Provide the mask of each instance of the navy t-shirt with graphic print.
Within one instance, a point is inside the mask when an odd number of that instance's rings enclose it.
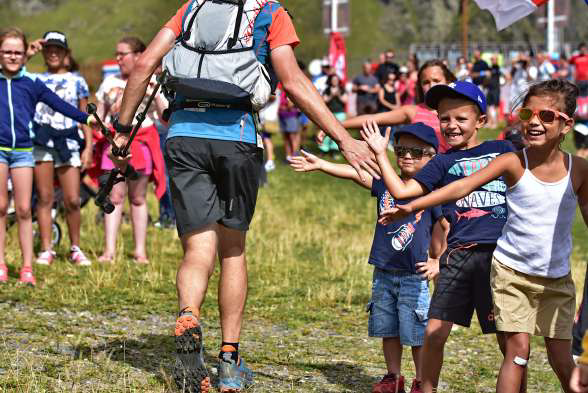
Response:
[[[433,225],[442,216],[441,207],[433,207],[418,213],[414,213],[402,220],[399,220],[387,225],[377,223],[369,259],[369,263],[383,270],[402,270],[416,273],[416,262],[423,262],[427,260]],[[378,217],[383,208],[392,208],[396,202],[387,189],[383,181],[374,179],[372,185],[372,195],[378,199]],[[407,203],[412,199],[398,200],[400,204]]]
[[[496,242],[501,233],[507,217],[506,194],[506,185],[501,177],[482,186],[463,198],[447,204],[442,207],[444,217],[449,221],[451,228],[448,237],[448,247],[453,248],[463,245],[475,243],[482,244],[492,244]],[[413,177],[430,191],[440,188],[452,182],[470,175],[484,168],[494,159],[501,154],[514,151],[513,145],[508,141],[487,141],[473,148],[464,150],[450,150],[444,154],[437,155]]]

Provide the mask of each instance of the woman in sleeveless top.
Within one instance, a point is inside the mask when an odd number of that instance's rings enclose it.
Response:
[[[505,334],[506,349],[497,384],[497,392],[519,392],[530,354],[530,335],[543,336],[550,364],[558,377],[564,391],[569,392],[569,382],[574,365],[571,353],[571,337],[575,305],[575,288],[571,277],[570,258],[572,250],[572,227],[578,204],[586,225],[588,225],[588,161],[564,152],[559,148],[564,136],[572,130],[578,87],[563,80],[550,80],[531,86],[518,113],[529,147],[519,152],[503,154],[490,162],[484,169],[403,206],[399,206],[386,217],[399,218],[414,211],[441,204],[464,197],[483,184],[488,193],[482,197],[489,198],[496,179],[502,176],[507,186],[506,199],[508,210],[507,220],[495,251],[491,274],[491,284],[494,303],[494,313],[497,329]],[[476,216],[501,213],[494,210],[477,210]]]
[[[104,218],[105,241],[103,254],[97,259],[101,262],[113,262],[115,258],[118,233],[122,219],[124,200],[128,195],[134,242],[133,258],[136,263],[145,264],[149,262],[146,249],[146,242],[148,219],[148,210],[146,198],[149,180],[155,180],[155,194],[159,200],[165,191],[165,166],[159,142],[159,136],[153,120],[161,116],[167,105],[165,97],[159,92],[153,101],[152,112],[147,116],[137,134],[135,140],[131,146],[131,159],[130,164],[139,172],[139,178],[135,180],[128,180],[117,184],[113,187],[110,198],[116,209],[110,214],[106,214]],[[108,76],[102,83],[96,93],[98,104],[98,111],[103,117],[107,123],[111,123],[120,110],[123,94],[130,75],[145,47],[144,43],[135,37],[125,37],[116,44],[116,58],[121,70],[120,74]],[[93,173],[111,171],[115,166],[110,157],[110,149],[106,140],[97,140],[95,153],[97,160]],[[154,82],[154,77],[150,83],[147,93],[138,109],[138,113],[144,110]]]
[[[385,112],[396,109],[400,101],[399,93],[396,89],[396,73],[390,72],[387,77],[378,93],[378,99],[379,105],[378,112]]]
[[[342,123],[345,128],[357,129],[361,128],[363,124],[369,120],[373,120],[380,126],[390,125],[391,126],[410,123],[422,122],[434,129],[439,142],[439,152],[443,153],[449,149],[450,147],[441,133],[440,126],[436,111],[430,109],[423,103],[425,94],[432,86],[454,82],[456,78],[440,59],[426,61],[419,70],[418,75],[416,104],[401,106],[393,110],[376,114],[358,116],[347,120]]]

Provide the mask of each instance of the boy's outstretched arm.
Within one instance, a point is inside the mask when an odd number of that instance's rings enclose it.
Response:
[[[290,159],[290,164],[293,169],[298,172],[308,172],[318,170],[335,177],[352,180],[364,188],[371,189],[373,180],[372,176],[365,171],[363,174],[365,181],[361,180],[358,173],[351,165],[345,164],[336,164],[322,159],[308,152],[301,150],[302,156],[295,156]]]
[[[440,205],[463,198],[479,187],[501,176],[505,176],[508,179],[507,184],[514,184],[514,174],[517,164],[520,168],[520,160],[515,153],[506,153],[496,158],[485,168],[469,176],[449,184],[409,203],[404,205],[398,205],[394,208],[381,212],[379,222],[385,224],[404,217],[413,212],[425,209],[434,206]]]
[[[363,138],[368,144],[376,156],[376,159],[380,168],[382,177],[387,188],[394,198],[399,199],[403,199],[425,195],[428,191],[417,180],[411,179],[405,182],[398,176],[391,164],[386,152],[390,136],[390,127],[386,128],[385,136],[381,135],[377,124],[373,121],[367,121],[360,132]]]

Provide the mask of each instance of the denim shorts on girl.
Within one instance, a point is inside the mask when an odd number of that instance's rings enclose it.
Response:
[[[370,337],[394,338],[399,337],[402,345],[411,346],[422,346],[424,342],[424,335],[428,319],[428,312],[430,300],[428,282],[418,274],[401,270],[392,271],[375,268],[373,274],[372,297],[366,309],[369,313],[368,332]]]
[[[35,167],[35,161],[34,163],[32,148],[15,149],[0,147],[0,163],[6,164],[10,168]]]
[[[56,149],[44,146],[35,145],[33,149],[33,154],[35,162],[53,162],[53,166],[56,168],[71,166],[71,167],[80,168],[82,165],[81,160],[81,156],[79,150],[75,150],[71,151],[71,155],[70,159],[66,161],[62,161]]]

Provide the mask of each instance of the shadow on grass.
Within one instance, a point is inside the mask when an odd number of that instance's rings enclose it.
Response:
[[[126,364],[134,368],[140,369],[154,376],[157,381],[168,386],[173,385],[172,369],[175,363],[175,344],[173,336],[169,335],[143,334],[137,339],[115,339],[99,345],[93,346],[87,346],[83,345],[75,347],[74,359],[86,359],[97,364],[96,356],[103,356],[112,361]],[[211,380],[212,386],[218,386],[218,375],[211,370],[212,367],[217,368],[218,358],[215,353],[211,353],[205,349],[205,359]]]
[[[173,337],[169,335],[143,334],[137,339],[114,339],[102,344],[94,346],[90,346],[82,345],[75,347],[74,359],[86,359],[97,364],[95,357],[99,356],[103,356],[111,361],[123,363],[151,374],[160,382],[168,385],[171,380],[171,367],[173,367],[175,348]]]
[[[322,373],[331,385],[339,385],[347,391],[359,392],[370,391],[374,383],[377,382],[373,376],[365,374],[363,368],[359,366],[342,362],[338,362],[334,363],[324,363],[320,364],[310,363],[299,363],[295,366],[305,369],[311,369],[316,370]]]

